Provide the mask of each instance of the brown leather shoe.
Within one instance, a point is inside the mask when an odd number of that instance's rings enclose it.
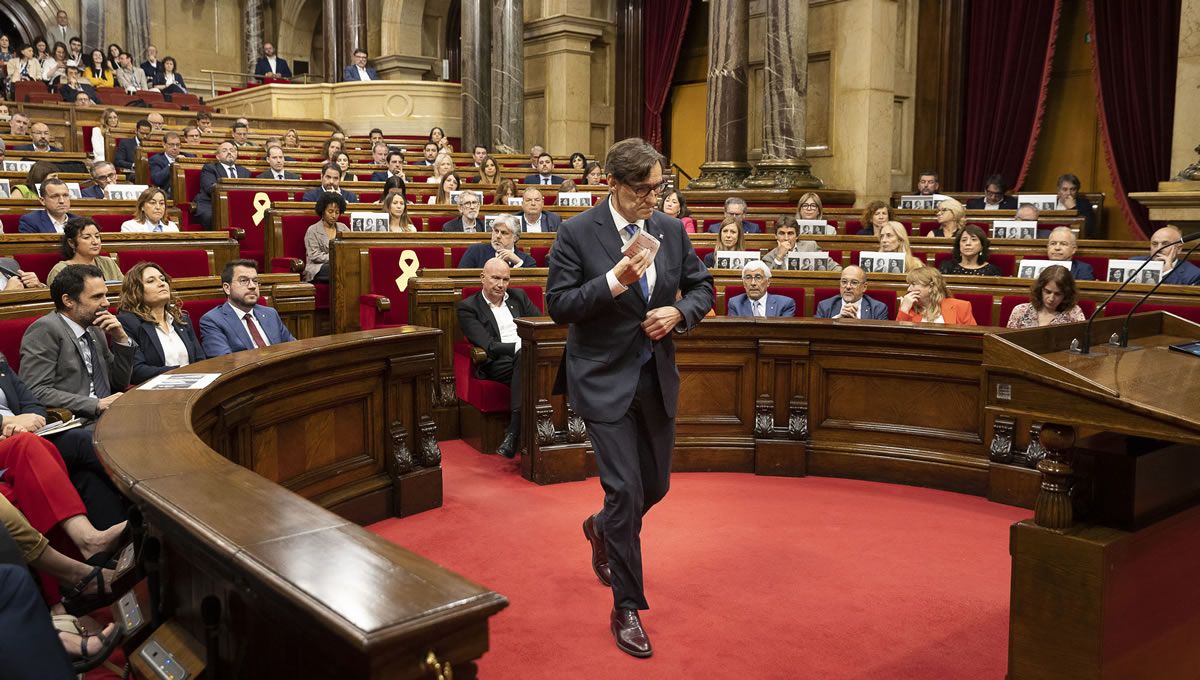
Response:
[[[614,608],[611,615],[610,627],[619,649],[635,657],[646,658],[652,656],[652,648],[647,635],[640,621],[639,613],[636,609]]]
[[[595,529],[595,520],[597,515],[591,515],[583,523],[583,530],[585,537],[591,545],[592,555],[591,561],[594,572],[602,584],[607,587],[611,587],[611,575],[608,561],[606,545],[603,539]]]

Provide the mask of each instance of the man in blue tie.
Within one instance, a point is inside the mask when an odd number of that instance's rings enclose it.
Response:
[[[768,293],[772,274],[771,269],[761,259],[753,259],[742,267],[741,274],[745,292],[727,300],[727,316],[780,317],[795,317],[795,301],[790,296],[772,295]]]
[[[545,185],[551,185],[558,186],[564,182],[565,178],[553,174],[553,157],[547,153],[542,153],[537,157],[536,164],[537,173],[529,175],[523,178],[522,184]]]

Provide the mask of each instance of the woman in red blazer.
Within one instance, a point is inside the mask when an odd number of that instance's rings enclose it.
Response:
[[[897,321],[904,321],[947,324],[952,325],[977,325],[973,315],[970,303],[952,298],[939,271],[931,267],[922,267],[908,271],[906,276],[908,292],[900,299],[900,307],[897,314]]]

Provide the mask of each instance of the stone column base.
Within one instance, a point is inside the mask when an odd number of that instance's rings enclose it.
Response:
[[[815,189],[823,187],[823,182],[811,174],[811,164],[804,158],[797,159],[769,159],[758,162],[751,177],[742,182],[745,188],[768,189],[790,189],[794,188],[809,189]]]
[[[697,179],[690,181],[688,185],[688,189],[711,189],[726,190],[740,188],[744,179],[750,174],[750,164],[739,161],[716,161],[703,163],[700,168],[702,173]]]

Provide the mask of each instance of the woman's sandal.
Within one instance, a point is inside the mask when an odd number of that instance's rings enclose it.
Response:
[[[66,591],[62,592],[62,604],[68,614],[76,616],[82,615],[109,605],[117,599],[118,595],[113,592],[110,584],[106,584],[103,572],[105,567],[95,566],[88,575]],[[92,581],[96,582],[96,592],[92,593],[85,592]]]
[[[128,546],[134,546],[133,564],[137,564],[140,557],[141,548],[146,529],[142,512],[135,506],[131,506],[128,512],[126,520],[126,526],[117,542],[117,548],[99,552],[86,559],[86,563],[92,566],[100,566],[111,569],[117,569],[118,562]]]
[[[73,670],[78,675],[94,669],[105,663],[123,637],[121,625],[117,624],[111,634],[107,638],[98,633],[90,633],[80,625],[78,619],[71,615],[53,615],[52,620],[55,630],[61,632],[79,636],[81,640],[78,658],[72,658]],[[102,644],[100,649],[95,656],[88,656],[88,641],[94,637],[100,638]]]

